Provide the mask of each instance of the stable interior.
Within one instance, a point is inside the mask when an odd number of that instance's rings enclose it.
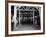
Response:
[[[16,17],[16,19],[18,22],[16,22],[16,28],[14,28],[15,31],[22,31],[22,30],[39,30],[40,29],[40,18],[39,17],[41,16],[39,15],[39,11],[36,9],[36,7],[31,7],[31,6],[17,6],[17,7],[13,6],[15,10],[13,10],[15,12],[11,14],[14,14],[15,17]],[[38,24],[36,19],[38,18]],[[37,18],[34,17],[37,17]],[[12,11],[11,11],[12,12]],[[16,13],[15,13],[16,12]],[[17,29],[16,29],[17,28]]]

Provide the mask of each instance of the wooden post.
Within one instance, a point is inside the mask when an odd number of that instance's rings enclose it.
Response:
[[[17,10],[15,5],[14,7],[14,19],[13,17],[14,23],[14,31],[17,27],[16,28],[17,23],[16,25],[17,21],[16,19],[17,15],[17,11],[16,13]]]
[[[21,21],[20,13],[20,9],[19,12],[19,26],[21,26],[20,19]]]

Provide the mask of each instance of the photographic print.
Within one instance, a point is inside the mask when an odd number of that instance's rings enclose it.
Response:
[[[33,6],[21,6],[17,5],[19,6],[15,5],[11,5],[11,31],[18,31],[31,30],[40,30],[41,29],[40,26],[40,15],[41,7]]]
[[[44,11],[43,8],[44,10],[43,6],[44,8],[44,3],[37,3],[33,2],[35,3],[29,2],[8,2],[8,34],[11,35],[17,35],[21,34],[19,35],[32,34],[38,34],[42,33],[40,34],[44,33],[44,17],[43,19],[44,15]]]

